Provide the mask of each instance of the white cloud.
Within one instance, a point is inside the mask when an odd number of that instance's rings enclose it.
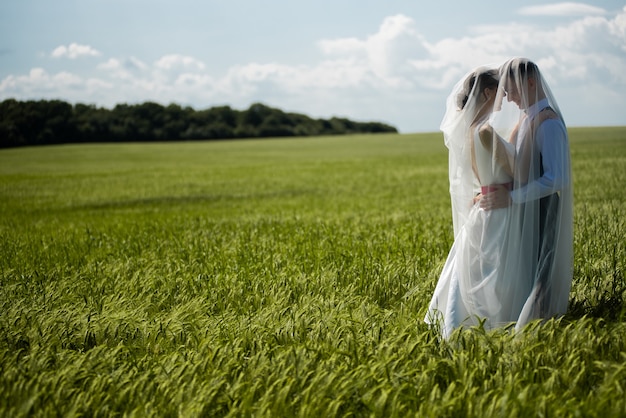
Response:
[[[63,45],[59,46],[52,51],[51,56],[54,58],[60,58],[67,57],[65,58],[75,59],[82,56],[100,56],[101,54],[99,51],[87,45],[81,45],[76,43],[72,43],[67,46]]]
[[[288,95],[303,95],[310,94],[314,91],[327,90],[336,91],[350,89],[364,89],[366,85],[372,86],[375,82],[375,75],[362,63],[350,58],[323,61],[313,67],[301,66],[296,67],[273,63],[265,64],[253,63],[232,68],[225,77],[216,80],[215,85],[218,90],[226,94],[231,93],[252,95],[264,90],[271,90]]]
[[[117,70],[121,68],[121,63],[118,59],[112,58],[111,58],[105,62],[98,65],[97,68],[104,70],[111,71]]]
[[[606,14],[606,11],[602,8],[582,3],[568,2],[562,2],[560,3],[524,7],[518,10],[518,13],[522,15],[539,16],[578,16],[601,15]]]
[[[366,54],[366,43],[356,38],[353,37],[347,38],[328,40],[322,40],[317,43],[320,50],[327,55],[355,55],[357,56]]]
[[[32,68],[27,75],[17,76],[9,76],[0,82],[0,92],[2,96],[38,99],[43,96],[49,98],[61,98],[65,100],[69,100],[84,101],[85,94],[95,94],[100,95],[103,90],[112,89],[115,84],[95,78],[85,78],[70,72],[62,71],[52,75],[42,68]]]
[[[149,66],[136,57],[132,56],[127,59],[123,61],[123,67],[127,69],[133,71],[143,71],[149,69]]]
[[[411,85],[412,60],[424,56],[427,50],[427,45],[422,35],[418,33],[414,20],[404,15],[400,14],[385,18],[377,32],[362,40],[354,37],[319,41],[318,46],[325,55],[340,58],[334,61],[343,70],[342,73],[350,77],[356,73],[363,75],[370,71],[376,80],[382,84],[396,87]],[[351,61],[354,71],[346,71],[345,64]],[[344,80],[350,85],[353,78]],[[326,67],[333,62],[329,61],[324,63]],[[331,70],[330,77],[336,76]],[[367,77],[361,77],[362,81]]]
[[[623,51],[626,51],[626,6],[624,6],[621,13],[613,20],[608,22],[610,34],[615,37],[616,41],[620,46]]]
[[[162,70],[188,69],[195,70],[204,70],[206,66],[202,62],[192,57],[176,54],[169,55],[165,55],[155,62],[155,67]]]
[[[127,81],[137,79],[141,79],[145,78],[148,71],[150,69],[148,65],[144,63],[140,60],[134,57],[130,57],[122,60],[112,58],[98,65],[97,68],[105,72],[107,76],[115,79]]]

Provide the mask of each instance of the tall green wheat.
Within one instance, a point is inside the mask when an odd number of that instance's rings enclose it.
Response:
[[[336,137],[282,140],[62,146],[0,150],[0,416],[180,416],[337,417],[341,416],[510,417],[547,416],[618,416],[626,414],[626,334],[624,302],[626,139],[625,128],[571,129],[575,193],[575,273],[569,312],[565,317],[533,325],[519,335],[506,328],[486,333],[481,327],[457,333],[446,343],[423,323],[425,311],[452,240],[447,177],[447,154],[437,134]]]

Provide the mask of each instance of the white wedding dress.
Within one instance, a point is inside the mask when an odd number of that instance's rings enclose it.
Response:
[[[454,329],[484,323],[485,328],[489,329],[516,321],[531,286],[530,282],[524,276],[524,270],[518,261],[518,245],[513,238],[517,236],[515,228],[519,228],[519,224],[513,221],[510,208],[487,211],[474,204],[462,226],[458,230],[454,242],[444,266],[426,315],[426,322],[440,326],[443,337],[448,338]],[[491,150],[484,147],[476,131],[473,139],[475,166],[481,186],[485,187],[496,184],[509,184],[514,180],[501,166],[495,163]],[[513,145],[503,140],[498,139],[508,152],[514,152]]]

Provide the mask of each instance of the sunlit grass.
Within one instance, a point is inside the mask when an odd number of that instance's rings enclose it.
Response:
[[[422,321],[452,239],[447,178],[447,154],[439,134],[362,136],[280,140],[62,146],[0,150],[0,373],[0,416],[412,416],[618,416],[626,412],[626,334],[624,300],[626,145],[626,128],[571,129],[575,192],[575,274],[569,314],[514,335],[507,329],[489,333],[476,329],[454,335],[449,342],[442,342]]]

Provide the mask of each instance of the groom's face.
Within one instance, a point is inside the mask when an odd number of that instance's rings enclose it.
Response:
[[[508,84],[505,88],[506,97],[508,102],[513,102],[521,109],[522,109],[521,96],[517,87],[514,83],[508,83]]]
[[[513,102],[521,109],[525,109],[534,104],[537,100],[537,85],[534,77],[529,77],[521,83],[522,93],[518,88],[518,84],[509,81],[505,87],[506,98],[509,102]]]

